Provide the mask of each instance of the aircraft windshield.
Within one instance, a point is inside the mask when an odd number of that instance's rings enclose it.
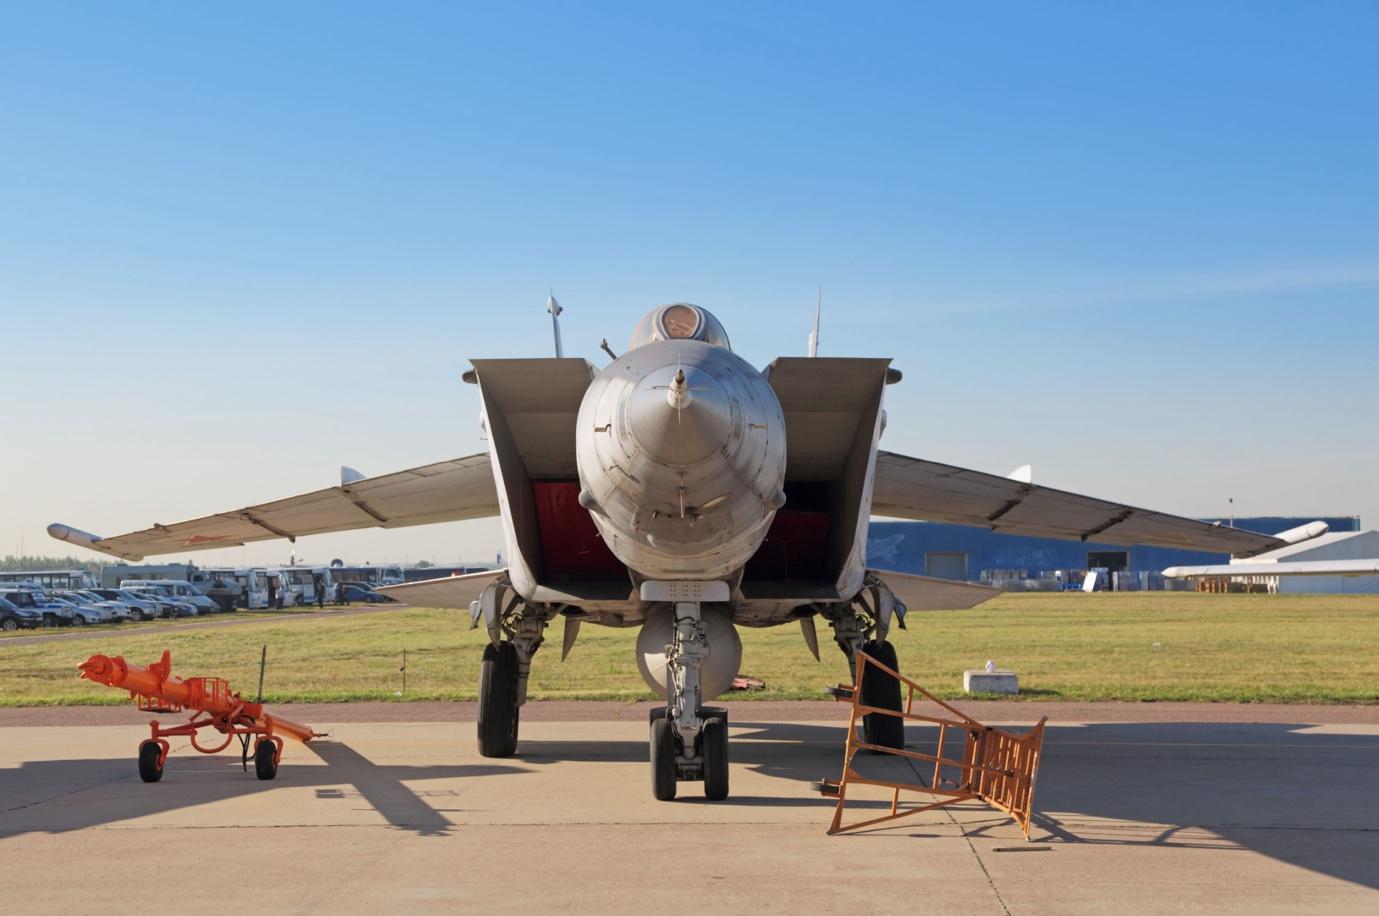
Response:
[[[697,340],[731,350],[729,339],[721,323],[710,313],[701,307],[686,303],[678,303],[654,308],[638,324],[632,336],[631,347],[635,348],[654,341],[677,339]]]

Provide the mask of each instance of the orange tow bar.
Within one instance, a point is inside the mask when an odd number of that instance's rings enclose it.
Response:
[[[167,737],[188,737],[194,750],[209,754],[223,751],[239,736],[246,770],[251,736],[256,737],[253,756],[257,778],[269,781],[275,777],[283,746],[282,735],[305,743],[324,734],[267,712],[260,703],[246,701],[237,693],[232,692],[227,681],[213,677],[180,678],[172,676],[170,652],[165,650],[158,662],[142,667],[130,666],[124,658],[95,654],[78,667],[83,679],[128,691],[141,710],[157,713],[178,713],[192,709],[193,715],[187,723],[165,728],[156,720],[151,721],[151,737],[141,742],[138,755],[140,776],[146,783],[160,780],[170,747]],[[223,743],[212,747],[201,745],[197,739],[199,730],[210,728],[225,736]]]

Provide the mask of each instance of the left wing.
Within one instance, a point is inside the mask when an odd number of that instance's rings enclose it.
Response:
[[[878,453],[872,511],[874,515],[983,527],[1002,533],[1124,544],[1184,548],[1247,557],[1284,546],[1293,541],[1239,529],[1132,507],[1008,478],[882,451]],[[1306,537],[1324,533],[1309,526]]]
[[[156,524],[141,531],[104,538],[59,523],[48,526],[51,537],[136,562],[147,556],[243,545],[250,542],[278,538],[294,540],[299,536],[372,527],[392,528],[493,516],[500,512],[488,453],[483,453],[371,478],[349,480],[340,486],[169,525]]]
[[[485,587],[508,570],[502,568],[479,572],[378,587],[377,591],[401,602],[416,607],[460,609],[468,610],[472,601],[477,600]]]

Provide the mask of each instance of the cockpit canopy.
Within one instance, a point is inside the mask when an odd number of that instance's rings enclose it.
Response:
[[[635,348],[654,341],[680,339],[698,340],[716,346],[731,350],[729,339],[720,322],[708,311],[698,306],[686,303],[676,303],[652,309],[638,324],[633,334],[630,346]]]

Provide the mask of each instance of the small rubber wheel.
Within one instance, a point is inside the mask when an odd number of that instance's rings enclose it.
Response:
[[[147,783],[159,782],[163,774],[163,767],[160,762],[161,748],[156,742],[148,741],[140,745],[138,756],[138,768],[141,779]]]
[[[703,782],[705,798],[711,801],[722,801],[729,796],[729,744],[727,722],[720,718],[708,719],[703,728],[701,743],[701,751],[703,758]]]
[[[481,669],[478,718],[477,727],[480,756],[502,758],[514,755],[517,748],[519,717],[517,702],[518,661],[515,646],[505,641],[496,647],[490,644],[485,647]]]
[[[875,668],[869,668],[864,678],[862,686],[862,701],[864,705],[898,711],[902,709],[900,681]],[[882,747],[904,749],[904,720],[898,717],[874,713],[864,716],[863,728],[864,738],[867,743]],[[899,672],[896,650],[888,641],[871,640],[864,644],[863,651],[878,662]]]
[[[650,725],[650,764],[653,795],[658,801],[670,801],[676,797],[677,778],[675,735],[669,719],[662,717],[653,720]]]
[[[277,771],[276,750],[274,742],[268,740],[264,740],[259,742],[255,749],[254,760],[256,774],[259,780],[274,780]]]

